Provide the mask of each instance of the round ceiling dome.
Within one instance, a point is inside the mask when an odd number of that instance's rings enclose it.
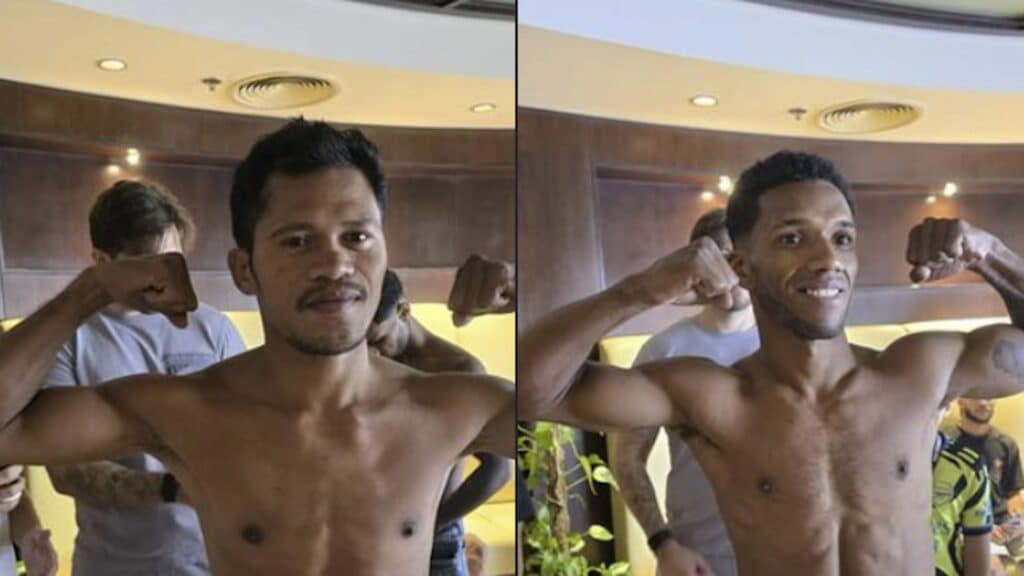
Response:
[[[827,108],[820,113],[817,120],[820,127],[829,132],[845,134],[863,134],[887,131],[907,125],[919,119],[923,112],[920,106],[904,102],[862,100],[837,105]]]
[[[272,73],[247,78],[235,83],[232,94],[235,101],[248,107],[260,109],[281,109],[301,107],[323,102],[333,97],[339,92],[339,88],[329,79],[300,74],[282,73]]]

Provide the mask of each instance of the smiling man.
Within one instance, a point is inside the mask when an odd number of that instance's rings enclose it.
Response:
[[[629,429],[658,426],[680,427],[693,433],[688,444],[710,479],[737,556],[740,575],[831,575],[926,574],[934,572],[930,529],[931,451],[936,432],[938,405],[955,396],[1001,396],[1024,389],[1024,263],[994,236],[961,221],[929,219],[911,230],[907,255],[914,281],[936,279],[968,269],[978,273],[1002,295],[1014,324],[983,328],[972,333],[924,333],[907,336],[880,353],[848,344],[842,330],[858,268],[854,211],[847,184],[827,161],[809,154],[780,152],[744,171],[728,204],[727,225],[735,246],[728,263],[713,241],[701,239],[602,292],[548,314],[522,335],[520,342],[519,389],[520,417],[557,421],[592,429]],[[614,327],[643,310],[669,302],[730,304],[738,286],[751,292],[762,347],[729,369],[703,359],[677,358],[625,370],[586,361],[592,346]]]
[[[366,334],[378,302],[387,256],[382,224],[385,188],[376,148],[357,130],[338,131],[326,124],[296,120],[260,140],[236,170],[231,197],[232,226],[237,245],[228,258],[237,288],[258,298],[267,344],[189,376],[136,375],[94,388],[37,390],[58,348],[82,321],[113,301],[141,311],[164,313],[181,327],[197,304],[180,254],[104,262],[86,270],[57,297],[0,340],[0,461],[53,464],[109,458],[141,451],[157,455],[180,482],[199,515],[213,572],[222,575],[364,575],[427,574],[435,514],[449,468],[459,456],[481,451],[513,456],[514,408],[510,383],[481,375],[421,373],[368,352]]]

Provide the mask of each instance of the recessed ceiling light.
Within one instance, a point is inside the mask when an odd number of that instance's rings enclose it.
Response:
[[[724,175],[719,177],[718,186],[719,191],[726,194],[731,194],[734,184],[730,177]]]
[[[951,197],[958,192],[958,185],[954,182],[946,182],[943,188],[942,194],[946,197]]]
[[[703,107],[710,107],[718,105],[718,100],[716,97],[709,95],[696,95],[690,99],[690,103],[696,106]]]
[[[113,176],[117,176],[121,174],[121,167],[114,163],[110,163],[106,168],[106,174]]]
[[[123,71],[127,66],[125,61],[115,58],[105,58],[100,60],[96,63],[98,67],[106,71]]]
[[[498,107],[492,103],[479,103],[472,106],[469,110],[475,113],[481,113],[494,111]]]
[[[134,166],[138,165],[141,159],[141,155],[138,149],[134,148],[128,148],[125,156],[125,160],[129,165]]]
[[[924,201],[928,204],[933,204],[937,201],[937,197],[934,195],[928,195]]]
[[[700,195],[700,199],[703,201],[708,202],[714,199],[714,194],[709,190],[703,190]]]

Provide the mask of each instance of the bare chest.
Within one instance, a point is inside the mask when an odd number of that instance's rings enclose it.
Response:
[[[212,561],[228,573],[257,569],[259,573],[328,574],[341,567],[360,567],[365,574],[385,573],[405,561],[426,566],[437,506],[448,470],[465,443],[433,419],[410,412],[377,414],[364,419],[343,415],[313,422],[280,417],[267,412],[249,410],[196,419],[191,432],[177,435],[173,448],[178,456],[183,485],[197,507]],[[268,571],[269,566],[279,564],[280,571]]]
[[[698,437],[689,442],[716,489],[716,496],[735,541],[747,541],[751,547],[799,553],[805,558],[840,558],[843,550],[882,550],[901,545],[903,534],[925,525],[930,506],[930,455],[935,433],[935,415],[924,402],[882,392],[871,382],[864,382],[832,400],[812,401],[777,393],[757,393],[741,406],[742,416],[729,420],[738,423],[714,436]],[[780,526],[780,521],[786,530],[765,530],[764,526]]]

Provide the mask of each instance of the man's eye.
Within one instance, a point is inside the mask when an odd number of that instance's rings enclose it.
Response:
[[[344,234],[343,239],[348,244],[352,244],[357,245],[365,243],[369,241],[371,237],[368,233],[362,232],[350,232]]]
[[[836,235],[834,241],[837,246],[844,247],[851,247],[854,243],[854,238],[852,234],[846,233],[841,233]]]
[[[291,236],[286,238],[282,241],[282,245],[288,248],[302,248],[308,246],[308,238],[304,236]]]
[[[778,240],[779,243],[786,246],[794,246],[800,243],[800,235],[796,233],[787,233],[780,236]]]

